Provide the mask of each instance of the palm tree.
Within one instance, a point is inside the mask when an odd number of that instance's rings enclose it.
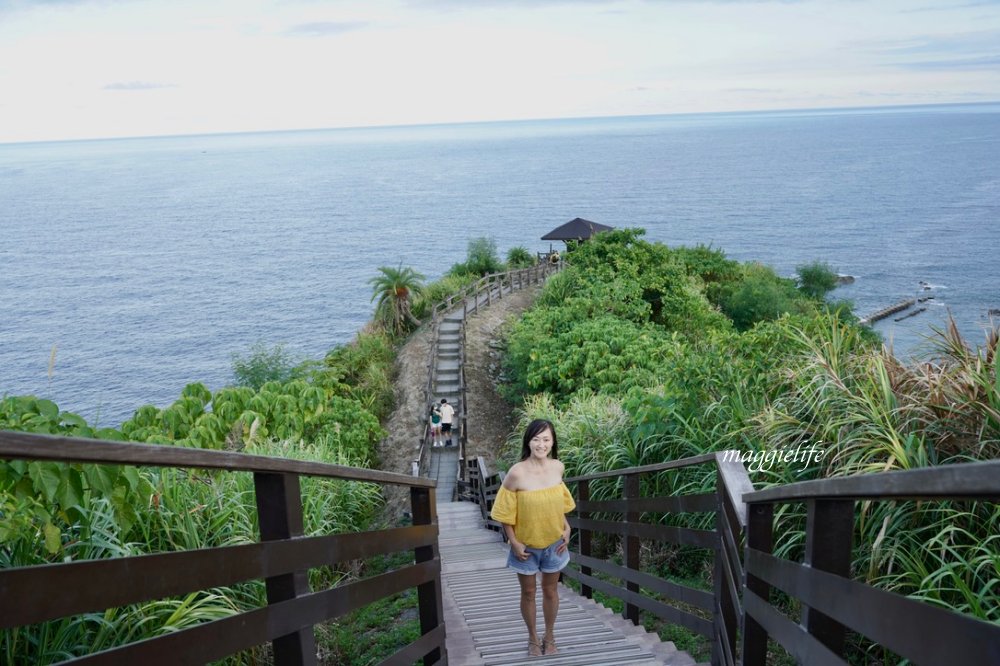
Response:
[[[409,267],[403,268],[401,264],[396,268],[383,266],[378,268],[381,274],[367,280],[373,287],[372,301],[377,300],[375,318],[395,334],[403,332],[407,321],[416,325],[420,323],[411,313],[411,296],[422,295],[424,288],[423,281],[426,277]]]

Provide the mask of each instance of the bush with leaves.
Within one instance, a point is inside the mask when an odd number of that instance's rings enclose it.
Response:
[[[522,246],[516,246],[509,249],[506,256],[507,265],[509,269],[517,269],[526,268],[534,266],[537,262],[535,255],[531,253],[528,249]]]
[[[751,473],[757,487],[817,478],[1000,457],[1000,334],[992,333],[984,347],[974,351],[952,327],[939,333],[934,363],[906,366],[892,356],[869,329],[858,326],[848,304],[819,305],[791,282],[761,265],[729,262],[719,250],[649,248],[629,229],[582,243],[570,257],[571,268],[550,279],[533,309],[511,331],[506,362],[513,388],[525,398],[524,422],[540,416],[555,421],[568,476],[663,462],[725,449],[759,453],[817,442],[827,455],[807,466],[778,465]],[[875,502],[858,506],[854,558],[859,575],[871,583],[991,621],[1000,620],[1000,585],[995,563],[1000,561],[1000,511],[987,504]],[[683,266],[694,294],[711,295],[736,326],[704,325],[699,332],[670,323],[692,301],[672,272],[677,264]],[[712,491],[713,473],[661,474],[645,482],[647,492],[690,493]],[[778,555],[798,559],[803,549],[802,512],[793,510],[777,515]],[[591,499],[621,497],[620,477],[591,483]],[[631,344],[650,326],[666,344],[646,349]],[[682,566],[669,557],[673,573],[698,571],[696,558],[686,557]],[[663,520],[698,528],[703,517],[664,516]],[[627,376],[613,375],[612,367],[627,359]]]
[[[779,277],[772,268],[756,263],[751,263],[744,266],[742,278],[738,281],[731,283],[721,292],[721,310],[731,319],[738,330],[745,331],[758,322],[774,320],[787,313],[808,314],[816,311],[812,303],[798,292],[793,280]]]
[[[455,264],[449,269],[448,274],[454,276],[469,275],[479,277],[502,271],[504,267],[499,257],[496,240],[490,237],[476,237],[468,241],[466,261]]]
[[[288,381],[296,377],[298,373],[296,359],[280,344],[268,347],[263,341],[258,341],[250,349],[247,355],[233,354],[232,360],[234,380],[235,385],[248,387],[255,390],[260,388],[265,383],[273,381],[283,382]]]
[[[795,267],[798,278],[798,289],[811,298],[821,300],[838,285],[838,274],[828,263],[820,261],[815,261]]]

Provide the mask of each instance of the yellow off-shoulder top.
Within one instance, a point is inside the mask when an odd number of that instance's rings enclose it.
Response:
[[[534,548],[545,548],[556,542],[562,535],[564,523],[564,514],[575,509],[576,505],[565,483],[560,483],[545,489],[512,492],[501,486],[490,514],[494,520],[513,526],[516,539],[525,545]]]

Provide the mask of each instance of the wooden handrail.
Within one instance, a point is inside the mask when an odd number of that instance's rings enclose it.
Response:
[[[762,666],[766,663],[768,637],[773,638],[802,663],[844,664],[845,638],[848,631],[857,632],[903,658],[929,665],[1000,663],[1000,626],[850,579],[856,501],[939,500],[963,500],[1000,501],[1000,461],[987,461],[801,482],[743,494],[748,510],[743,661],[744,666]],[[804,564],[773,556],[773,523],[777,504],[805,502],[807,511]],[[803,604],[801,623],[794,623],[769,603],[772,587],[784,592]]]
[[[773,487],[742,496],[744,501],[753,503],[818,499],[924,499],[972,498],[1000,500],[1000,460],[945,465],[911,470],[890,471],[874,474],[813,480]]]
[[[18,460],[54,461],[72,463],[119,464],[139,466],[212,469],[261,473],[281,473],[417,487],[433,488],[436,484],[431,480],[385,471],[225,451],[187,448],[178,446],[132,443],[9,431],[0,431],[0,459]]]
[[[0,431],[0,459],[201,469],[252,473],[261,541],[248,545],[3,569],[0,573],[0,630],[254,580],[264,580],[268,605],[221,619],[73,659],[66,663],[205,663],[271,641],[274,663],[280,666],[317,663],[313,627],[379,600],[416,587],[421,636],[388,659],[393,663],[447,663],[443,609],[434,480],[380,471],[238,453]],[[300,477],[307,476],[409,486],[413,526],[386,530],[304,537]],[[306,574],[311,568],[412,549],[415,563],[389,573],[316,592],[310,591]]]
[[[725,460],[722,453],[709,453],[678,460],[569,478],[565,481],[577,487],[577,514],[569,523],[578,530],[578,550],[571,553],[571,558],[581,568],[564,572],[581,583],[581,594],[590,597],[595,589],[625,601],[623,615],[638,625],[641,610],[709,638],[712,645],[712,664],[736,664],[742,608],[740,604],[743,573],[741,553],[746,511],[741,495],[754,487],[737,456],[735,462]],[[711,551],[714,562],[713,591],[709,593],[682,585],[642,572],[640,539],[689,545]],[[642,477],[708,466],[715,467],[715,490],[707,494],[643,497],[640,492]],[[716,513],[715,527],[712,531],[640,521],[644,512],[670,515],[694,513]],[[593,534],[620,535],[625,561],[623,566],[610,565],[592,557]],[[621,499],[591,501],[591,482],[621,477],[624,495]],[[688,610],[691,606],[710,612],[711,618]],[[619,518],[595,519],[595,514],[611,514]],[[619,584],[608,582],[608,576],[620,580]],[[654,593],[667,602],[649,594]]]

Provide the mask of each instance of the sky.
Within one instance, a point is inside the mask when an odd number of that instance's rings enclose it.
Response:
[[[1000,0],[366,0],[0,0],[0,142],[576,117],[999,101],[1000,97]]]

